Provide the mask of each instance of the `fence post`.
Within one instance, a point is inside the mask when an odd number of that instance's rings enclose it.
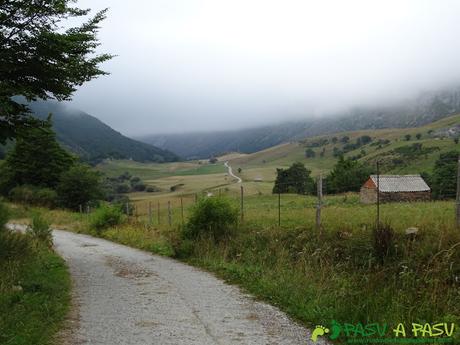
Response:
[[[91,206],[87,205],[87,213],[89,216],[90,212],[90,207]]]
[[[184,223],[184,210],[183,203],[183,199],[181,196],[180,200],[181,208],[181,219],[183,225]]]
[[[130,215],[130,211],[129,202],[127,202],[126,205],[126,213],[129,218]]]
[[[279,190],[278,192],[278,225],[280,228],[281,224],[281,194]]]
[[[160,203],[158,200],[157,210],[158,214],[157,212],[158,225],[160,225]]]
[[[83,214],[83,209],[81,204],[80,203],[79,208],[80,214]]]
[[[377,226],[377,232],[380,228],[380,165],[378,160],[376,164],[377,170],[377,204],[377,223],[376,228]]]
[[[316,220],[316,228],[319,233],[321,233],[321,217],[322,199],[323,195],[322,190],[322,175],[320,174],[317,179],[317,195],[318,199],[317,201]]]
[[[242,185],[240,188],[240,206],[241,222],[243,222],[244,218],[244,190]]]
[[[457,177],[457,184],[456,203],[456,224],[459,229],[460,227],[460,154],[458,158]]]
[[[150,200],[149,202],[149,208],[148,212],[149,216],[149,225],[152,225],[153,221],[152,212],[152,204]]]
[[[172,202],[168,201],[168,223],[170,227],[172,224],[172,220],[171,207],[171,203]]]

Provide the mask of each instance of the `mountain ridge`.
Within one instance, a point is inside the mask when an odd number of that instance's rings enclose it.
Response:
[[[139,137],[139,140],[174,152],[179,155],[188,159],[206,158],[234,151],[245,153],[251,153],[283,143],[315,136],[337,132],[370,129],[397,128],[411,128],[427,124],[460,112],[460,86],[447,89],[421,93],[416,98],[403,101],[388,106],[368,106],[354,107],[345,112],[332,117],[317,119],[290,121],[278,124],[261,126],[249,129],[179,134],[154,135]]]
[[[123,159],[130,159],[141,162],[168,162],[178,160],[178,156],[170,151],[126,137],[103,122],[95,117],[85,112],[55,101],[36,101],[28,104],[33,116],[40,119],[45,120],[50,114],[57,140],[65,147],[79,156],[84,160],[94,164],[106,158]]]

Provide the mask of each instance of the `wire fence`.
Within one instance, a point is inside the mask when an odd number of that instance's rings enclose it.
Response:
[[[383,198],[380,189],[380,165],[376,163],[376,203],[364,204],[359,193],[327,194],[327,182],[320,175],[316,181],[316,195],[303,195],[283,193],[267,194],[258,193],[247,194],[245,184],[241,183],[238,191],[224,187],[212,189],[200,193],[177,195],[170,197],[161,196],[147,200],[131,201],[124,206],[125,212],[133,220],[152,226],[177,226],[185,224],[189,217],[193,205],[197,203],[200,198],[215,197],[221,196],[229,199],[239,211],[240,222],[250,225],[256,225],[286,227],[296,227],[303,226],[315,229],[320,232],[328,228],[340,229],[346,231],[359,227],[378,226],[384,223],[390,223],[396,228],[402,230],[417,227],[448,227],[455,226],[460,227],[460,169],[457,169],[457,177],[454,186],[450,186],[450,190],[456,191],[451,199],[441,201],[435,200],[420,200],[416,198],[408,202],[388,202]],[[81,212],[90,212],[90,208],[81,207]]]

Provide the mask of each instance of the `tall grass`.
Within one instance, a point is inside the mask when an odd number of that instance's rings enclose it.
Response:
[[[9,231],[3,227],[8,219],[6,208],[0,203],[0,344],[19,345],[39,344],[44,345],[51,344],[53,337],[58,330],[67,312],[70,302],[70,277],[63,260],[51,250],[51,234],[49,226],[42,216],[34,213],[32,224],[32,230],[27,234]],[[15,206],[11,214],[19,214],[19,209]],[[21,209],[20,213],[25,213],[25,210]]]
[[[374,233],[375,207],[357,203],[356,195],[331,197],[323,210],[323,231],[319,235],[314,226],[314,199],[283,195],[284,216],[281,227],[277,227],[276,203],[269,197],[249,198],[245,204],[245,221],[222,241],[218,242],[206,237],[185,240],[181,238],[181,225],[149,225],[146,217],[132,218],[129,223],[105,231],[101,236],[124,244],[177,258],[212,271],[231,282],[236,283],[257,296],[278,306],[292,316],[308,325],[336,320],[343,323],[378,322],[393,325],[402,322],[460,322],[460,231],[454,227],[453,202],[433,202],[406,204],[384,204],[381,209],[382,219],[389,232]],[[408,235],[404,231],[409,227],[418,227],[418,233]]]

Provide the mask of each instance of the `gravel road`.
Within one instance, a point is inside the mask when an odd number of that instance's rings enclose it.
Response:
[[[121,345],[146,345],[155,344],[162,345],[265,344],[282,345],[309,344],[310,332],[292,321],[284,314],[272,306],[257,301],[240,291],[237,287],[228,285],[210,274],[168,258],[161,257],[104,240],[64,231],[54,230],[56,250],[67,260],[74,282],[73,298],[75,307],[72,327],[63,333],[63,343],[70,345],[86,344]]]

